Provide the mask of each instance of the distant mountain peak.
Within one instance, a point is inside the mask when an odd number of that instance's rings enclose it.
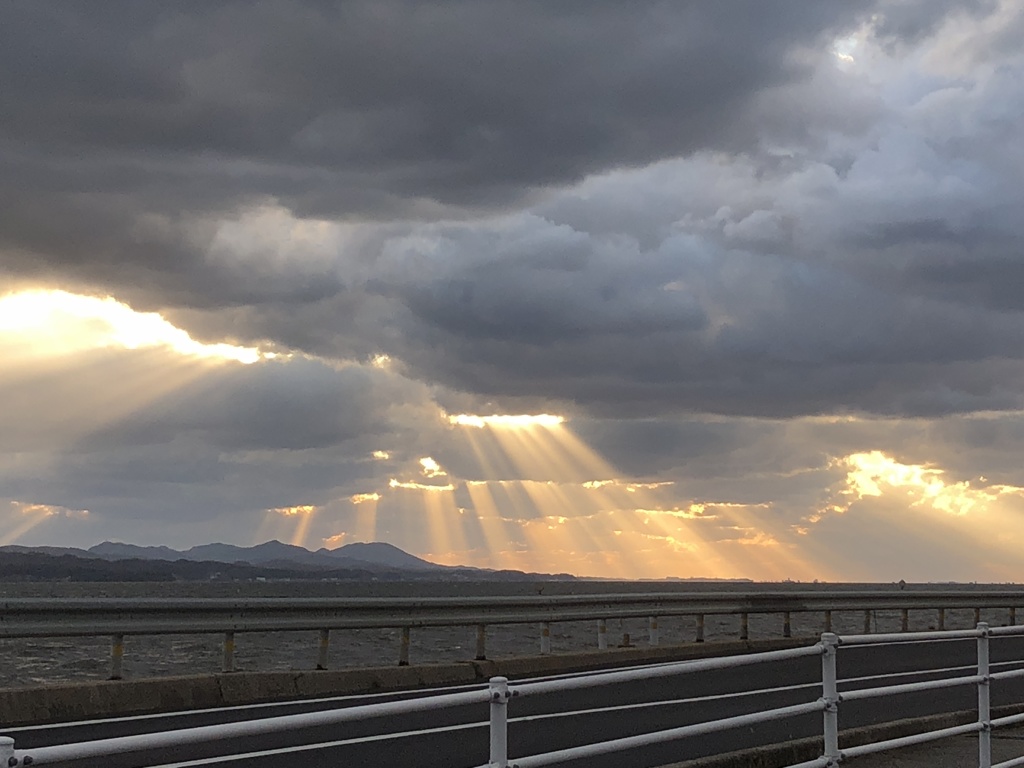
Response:
[[[92,554],[107,559],[140,559],[163,560],[176,560],[182,558],[182,553],[178,551],[165,546],[142,546],[110,541],[105,541],[86,550]]]
[[[437,564],[412,555],[393,545],[385,542],[354,542],[337,548],[333,550],[320,550],[327,552],[333,557],[338,557],[403,569],[412,570],[427,570],[442,569],[446,567]]]
[[[143,546],[111,541],[106,541],[88,549],[90,555],[110,560],[130,559],[207,561],[229,563],[247,563],[260,565],[272,562],[278,565],[288,563],[325,568],[354,567],[383,569],[424,571],[446,568],[410,554],[391,544],[383,542],[362,542],[345,545],[333,550],[322,548],[314,552],[300,546],[273,539],[250,547],[244,547],[222,542],[198,545],[182,551],[163,546]]]

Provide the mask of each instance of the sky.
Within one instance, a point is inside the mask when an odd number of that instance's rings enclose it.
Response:
[[[216,541],[248,546],[274,538],[313,549],[384,540],[434,562],[617,578],[707,577],[813,581],[1024,581],[1024,17],[1018,0],[737,0],[705,2],[295,0],[178,2],[8,0],[0,12],[0,545],[88,546],[107,540],[181,548]]]

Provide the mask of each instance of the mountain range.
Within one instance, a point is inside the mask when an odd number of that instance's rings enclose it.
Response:
[[[107,541],[86,549],[67,547],[9,545],[0,547],[0,581],[20,580],[43,581],[123,581],[295,579],[478,580],[573,579],[569,574],[542,574],[441,565],[422,559],[384,542],[351,543],[332,549],[322,548],[312,551],[302,547],[273,540],[251,547],[243,547],[220,543],[206,544],[178,550],[163,546],[145,546]]]
[[[110,561],[128,560],[191,561],[196,562],[245,563],[267,567],[302,567],[320,569],[356,568],[374,570],[379,568],[417,571],[444,570],[448,568],[414,556],[390,544],[382,542],[352,543],[333,549],[322,548],[312,551],[302,547],[274,540],[250,547],[243,547],[220,543],[198,545],[185,550],[177,550],[164,546],[145,546],[107,541],[89,548],[31,547],[12,545],[0,547],[0,552],[27,554],[34,553],[56,556],[69,555],[82,558],[97,558]]]

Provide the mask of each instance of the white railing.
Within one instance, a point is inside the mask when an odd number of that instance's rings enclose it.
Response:
[[[219,724],[154,733],[140,734],[25,750],[16,750],[14,739],[0,736],[0,764],[8,767],[39,765],[75,760],[83,760],[145,750],[168,748],[232,738],[256,736],[289,731],[294,729],[337,724],[384,716],[393,716],[476,703],[482,704],[490,700],[489,690],[473,690],[454,694],[438,695],[392,702]]]
[[[961,631],[839,636],[826,632],[815,646],[667,664],[511,685],[506,678],[492,678],[487,689],[348,708],[106,739],[20,751],[11,738],[0,738],[0,765],[25,766],[94,758],[118,753],[171,747],[242,736],[252,736],[307,727],[470,704],[490,704],[490,755],[484,768],[534,768],[611,753],[814,712],[822,712],[823,753],[818,757],[788,768],[831,768],[855,757],[972,732],[978,732],[978,768],[1010,768],[1024,765],[1024,757],[992,765],[990,738],[991,729],[1024,722],[1024,714],[992,719],[990,703],[990,682],[1024,676],[1024,667],[992,673],[989,661],[990,638],[1024,633],[1024,627],[990,628],[982,622],[975,629]],[[509,760],[507,726],[509,701],[513,698],[793,659],[820,655],[822,695],[813,701]],[[977,719],[972,723],[841,749],[839,745],[839,710],[843,702],[921,691],[931,691],[963,685],[976,685],[978,696]],[[939,639],[977,640],[977,674],[840,692],[836,668],[837,653],[844,646],[876,644],[914,644]]]
[[[991,719],[990,687],[991,681],[1024,677],[1024,668],[991,673],[989,658],[989,640],[994,635],[1024,634],[1024,627],[1011,626],[994,629],[982,622],[973,630],[900,634],[839,636],[826,632],[814,647],[771,653],[713,659],[686,664],[681,671],[690,672],[809,655],[820,655],[822,659],[822,696],[815,701],[556,751],[509,761],[507,747],[507,703],[510,697],[544,689],[569,688],[565,682],[527,684],[510,689],[507,679],[497,677],[491,681],[490,760],[483,768],[536,768],[655,744],[819,711],[823,713],[823,754],[815,759],[792,765],[787,768],[833,768],[848,759],[972,732],[978,732],[978,768],[1011,768],[1024,765],[1024,756],[993,765],[991,755],[991,729],[1024,722],[1024,714]],[[976,684],[978,695],[978,716],[975,722],[842,749],[839,745],[839,707],[842,702],[954,687]],[[837,652],[841,646],[892,643],[916,643],[932,640],[966,639],[977,638],[977,673],[973,675],[839,692],[836,665]],[[619,680],[630,679],[631,672],[617,673]],[[576,683],[594,683],[600,675]]]
[[[974,609],[974,623],[980,622],[982,609],[1006,609],[1008,624],[1016,623],[1016,606],[1024,603],[1024,594],[1019,590],[939,591],[885,591],[877,590],[612,594],[541,596],[504,596],[453,598],[234,599],[12,598],[0,601],[0,639],[40,637],[110,636],[111,640],[111,679],[121,679],[125,636],[215,633],[223,636],[223,672],[234,671],[235,633],[250,632],[319,630],[316,668],[327,668],[331,630],[378,628],[401,629],[398,664],[409,664],[410,633],[413,628],[460,626],[476,627],[476,659],[485,659],[488,625],[538,623],[541,654],[551,653],[550,624],[557,622],[596,621],[597,648],[608,648],[607,620],[647,618],[650,645],[659,644],[659,617],[694,616],[697,642],[704,641],[704,616],[730,614],[739,616],[739,639],[748,640],[748,617],[752,614],[774,614],[782,617],[781,636],[791,637],[791,614],[821,613],[825,632],[831,631],[833,612],[864,612],[864,634],[869,633],[873,612],[900,610],[902,631],[908,631],[909,611],[937,611],[937,626],[943,630],[948,609]]]

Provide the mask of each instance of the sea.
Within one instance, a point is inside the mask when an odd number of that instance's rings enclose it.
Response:
[[[27,597],[219,598],[468,597],[515,595],[630,594],[664,592],[765,592],[862,589],[899,590],[898,584],[753,583],[749,582],[568,580],[505,582],[370,582],[192,582],[120,583],[34,582],[0,583],[0,598]],[[0,688],[25,687],[108,678],[110,671],[110,637],[0,640]],[[222,636],[207,634],[185,634],[170,636],[126,636],[122,675],[127,679],[221,672]],[[317,662],[318,632],[237,633],[234,665],[238,671],[314,670]],[[400,645],[400,629],[334,630],[331,634],[329,668],[397,665]],[[466,661],[475,657],[476,627],[412,629],[409,661],[414,664]],[[489,658],[534,655],[540,651],[540,632],[537,624],[488,626],[487,653]],[[596,621],[551,623],[552,653],[595,650],[597,646]],[[648,645],[647,619],[607,621],[608,645]],[[693,643],[696,631],[695,617],[659,617],[660,644]],[[706,616],[705,640],[736,639],[739,634],[739,616]],[[750,615],[750,639],[782,637],[783,620],[781,615]],[[792,635],[812,637],[824,631],[822,614],[792,614]],[[863,632],[863,612],[832,612],[833,631],[841,634]],[[894,632],[900,630],[900,611],[876,611],[872,619],[872,632]],[[905,585],[905,590],[963,590],[1008,589],[1008,585],[956,584]],[[973,627],[974,610],[947,610],[944,625],[949,629]],[[936,629],[937,611],[910,611],[911,631]],[[981,619],[999,627],[1009,621],[1005,610],[984,610]]]

